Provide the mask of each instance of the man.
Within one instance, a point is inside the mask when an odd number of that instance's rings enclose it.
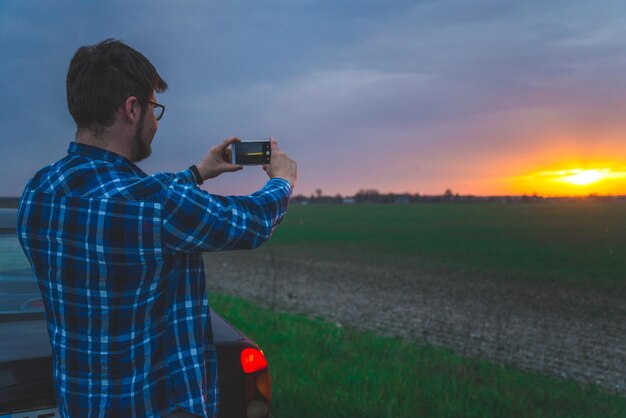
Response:
[[[36,274],[44,302],[52,352],[58,408],[63,417],[110,417],[217,416],[218,403],[217,371],[201,252],[253,248],[267,240],[286,212],[289,198],[297,178],[297,165],[272,142],[272,160],[265,168],[270,179],[261,190],[249,196],[229,197],[210,195],[197,185],[222,173],[243,169],[230,163],[229,145],[239,140],[233,137],[212,148],[198,164],[177,173],[144,174],[134,163],[151,155],[151,144],[165,108],[156,102],[155,94],[167,90],[167,85],[144,55],[117,40],[106,40],[94,46],[80,47],[71,61],[67,77],[68,108],[77,125],[76,141],[71,143],[66,157],[39,171],[24,189],[18,216],[18,236]]]

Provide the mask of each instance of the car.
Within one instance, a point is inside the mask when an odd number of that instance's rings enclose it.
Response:
[[[23,418],[60,417],[56,407],[51,356],[51,348],[46,325],[44,308],[37,282],[28,260],[23,253],[16,234],[17,209],[0,209],[0,417]],[[218,314],[210,310],[218,362],[220,399],[219,417],[269,418],[271,405],[271,382],[268,363],[260,347]]]

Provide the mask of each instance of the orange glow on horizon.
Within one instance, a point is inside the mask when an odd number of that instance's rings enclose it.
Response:
[[[448,189],[461,195],[488,196],[505,196],[538,195],[546,197],[582,197],[590,195],[615,196],[626,196],[626,143],[623,131],[610,131],[590,128],[589,132],[568,132],[556,135],[552,133],[539,139],[533,137],[527,150],[521,147],[512,152],[506,149],[497,149],[495,153],[488,152],[465,155],[449,153],[445,155],[434,154],[426,159],[422,154],[406,153],[398,167],[416,167],[407,173],[403,170],[373,186],[382,192],[405,193],[418,193],[422,195],[441,195]],[[358,183],[352,189],[357,190],[364,188]]]
[[[534,171],[527,175],[509,178],[507,181],[516,193],[527,194],[538,194],[544,196],[583,196],[591,194],[608,195],[626,194],[626,165],[613,163],[589,163],[582,167],[573,164],[557,169]]]

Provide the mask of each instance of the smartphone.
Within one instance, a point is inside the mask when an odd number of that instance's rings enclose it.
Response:
[[[242,141],[232,143],[232,163],[240,165],[262,165],[269,164],[271,159],[271,149],[269,141]]]

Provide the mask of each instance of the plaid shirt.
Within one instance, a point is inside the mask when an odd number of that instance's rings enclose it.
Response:
[[[225,197],[212,195],[198,188],[190,170],[148,176],[128,160],[112,152],[72,142],[66,157],[38,172],[25,188],[19,209],[18,237],[34,269],[43,298],[52,350],[58,409],[63,417],[158,417],[179,408],[207,417],[217,416],[218,394],[216,358],[207,298],[202,252],[254,248],[268,239],[286,212],[291,187],[284,179],[272,179],[259,191],[249,196]]]

